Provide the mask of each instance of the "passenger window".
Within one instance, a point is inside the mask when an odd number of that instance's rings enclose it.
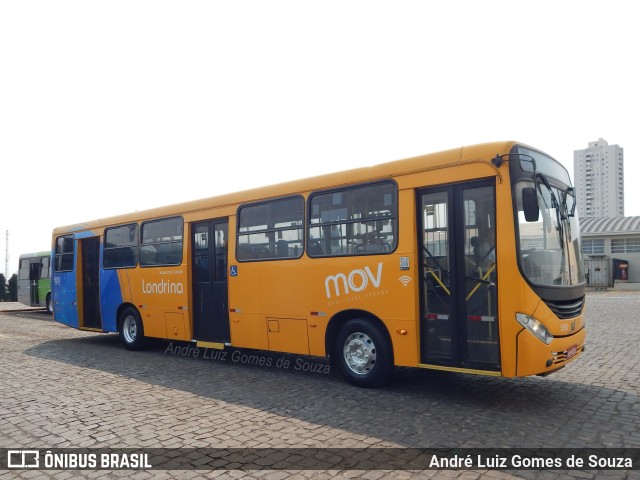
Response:
[[[42,268],[40,276],[40,278],[49,278],[50,276],[49,267],[50,261],[50,257],[43,257],[41,260]]]
[[[141,225],[141,240],[139,256],[140,266],[178,265],[182,263],[183,237],[183,233],[184,223],[182,217],[175,217],[165,219],[146,222]]]
[[[239,261],[269,260],[298,258],[302,256],[303,246],[304,198],[297,196],[241,207],[238,213],[238,226],[236,256]]]
[[[21,280],[29,280],[30,278],[30,266],[31,264],[29,259],[24,259],[20,261],[19,276],[18,278]]]
[[[75,244],[73,235],[68,235],[57,237],[55,247],[55,270],[58,272],[72,271],[74,264],[74,244]]]
[[[381,254],[393,252],[397,245],[397,188],[393,182],[377,183],[324,193],[314,194],[310,200],[310,212],[308,229],[307,252],[310,257]]]
[[[105,236],[103,254],[103,265],[105,269],[114,268],[136,267],[138,260],[138,225],[134,223],[117,227],[107,228],[105,232]]]

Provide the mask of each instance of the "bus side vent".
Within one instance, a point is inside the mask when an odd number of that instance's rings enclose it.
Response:
[[[584,296],[576,300],[576,299],[565,301],[556,301],[544,300],[547,306],[561,319],[568,319],[573,318],[577,316],[581,313],[584,306],[585,298]]]

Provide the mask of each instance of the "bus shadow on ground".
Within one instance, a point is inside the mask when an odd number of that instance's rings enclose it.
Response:
[[[28,355],[77,367],[91,375],[91,371],[113,374],[115,383],[120,377],[183,391],[203,397],[253,408],[323,426],[347,430],[401,446],[416,447],[481,447],[492,446],[515,447],[541,447],[626,446],[613,437],[610,444],[603,445],[602,429],[622,435],[639,426],[616,414],[621,411],[638,411],[638,395],[620,389],[570,382],[552,377],[511,379],[415,369],[398,369],[392,383],[379,389],[363,389],[347,384],[336,369],[320,359],[287,354],[231,348],[224,351],[196,348],[193,344],[184,342],[154,341],[145,351],[133,352],[123,349],[116,334],[46,341],[24,351]],[[602,418],[609,418],[606,427],[602,425]]]

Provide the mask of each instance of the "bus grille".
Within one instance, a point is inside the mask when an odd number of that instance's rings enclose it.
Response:
[[[556,352],[552,352],[553,364],[556,365],[564,363],[568,360],[572,358],[582,351],[583,344],[578,344],[574,346],[574,353],[570,356],[568,350]]]
[[[576,299],[565,301],[557,301],[543,300],[546,304],[559,318],[564,319],[568,319],[573,318],[577,316],[581,313],[584,306],[585,298],[584,296],[576,300]]]

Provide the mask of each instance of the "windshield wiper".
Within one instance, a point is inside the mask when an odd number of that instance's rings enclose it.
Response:
[[[548,190],[551,196],[552,206],[553,207],[559,210],[559,204],[556,197],[554,192],[548,181],[548,180],[544,174],[538,172],[537,175],[543,183]]]
[[[548,189],[551,199],[551,207],[555,209],[556,213],[557,229],[561,248],[564,250],[564,222],[567,217],[566,216],[566,197],[564,204],[565,204],[565,208],[561,209],[560,205],[554,192],[548,180],[544,174],[537,172],[536,177],[540,179],[545,187]],[[543,201],[544,199],[544,195],[542,195]],[[540,189],[539,185],[537,189]]]
[[[564,204],[566,209],[566,200],[567,196],[571,196],[573,200],[572,206],[571,209],[568,213],[568,217],[574,217],[575,215],[576,206],[577,204],[575,196],[575,191],[573,187],[569,187],[564,193],[565,197],[564,198]]]
[[[569,211],[567,203],[568,192],[563,190],[562,190],[560,195],[562,207],[563,216],[566,220],[570,217],[572,217],[575,209],[575,201],[574,203],[571,211]]]

